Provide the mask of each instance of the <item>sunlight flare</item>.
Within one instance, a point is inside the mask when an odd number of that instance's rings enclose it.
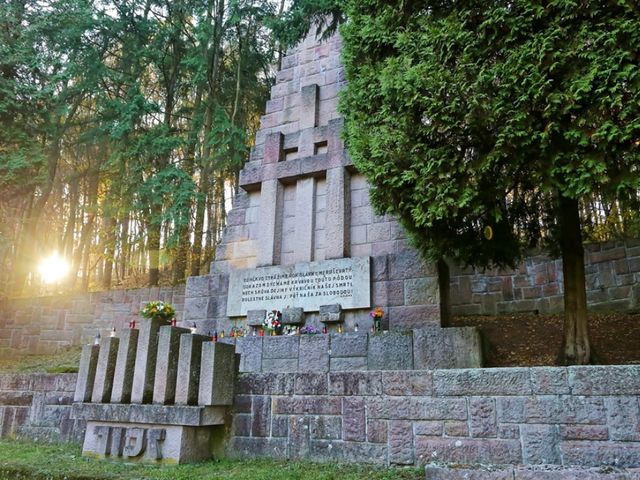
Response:
[[[48,284],[56,283],[66,277],[70,269],[68,262],[57,253],[53,253],[48,257],[42,260],[39,267],[39,272],[43,281]]]

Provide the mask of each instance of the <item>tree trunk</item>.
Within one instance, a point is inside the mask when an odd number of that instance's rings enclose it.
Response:
[[[589,363],[591,355],[588,327],[584,261],[584,250],[582,242],[578,201],[560,195],[558,213],[560,232],[560,244],[562,253],[564,284],[564,320],[563,343],[560,362],[565,365],[584,365]]]
[[[442,257],[437,260],[437,266],[439,290],[440,316],[440,322],[442,327],[451,327],[451,313],[450,290],[450,272],[449,267],[445,259]]]
[[[69,215],[66,229],[63,240],[62,254],[67,260],[71,259],[73,252],[73,239],[76,229],[76,222],[78,202],[78,179],[74,178],[73,177],[69,185],[70,192]]]
[[[104,221],[106,222],[105,231],[106,236],[105,241],[106,243],[104,253],[105,254],[103,271],[102,282],[102,287],[106,289],[111,288],[115,251],[117,220],[111,215]]]
[[[156,205],[152,205],[151,208],[150,220],[147,224],[147,229],[148,241],[147,243],[149,267],[148,274],[148,286],[158,286],[160,277],[159,260],[160,256],[161,224],[160,218],[162,211]]]

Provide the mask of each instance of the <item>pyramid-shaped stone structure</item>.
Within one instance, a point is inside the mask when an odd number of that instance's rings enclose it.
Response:
[[[338,111],[339,93],[346,80],[340,59],[341,39],[337,35],[323,43],[312,34],[283,58],[250,159],[240,174],[240,190],[236,197],[209,276],[190,278],[187,285],[184,320],[204,332],[229,332],[234,328],[259,327],[265,312],[275,309],[285,311],[285,322],[323,329],[323,321],[330,331],[371,331],[374,321],[370,313],[376,306],[384,310],[383,329],[400,330],[440,326],[440,316],[437,274],[434,267],[426,264],[409,244],[405,232],[394,218],[375,214],[370,203],[366,178],[354,168],[342,139],[343,119]]]

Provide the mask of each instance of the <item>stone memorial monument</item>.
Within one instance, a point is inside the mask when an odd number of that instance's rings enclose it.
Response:
[[[211,458],[211,442],[216,426],[224,425],[228,408],[232,403],[238,359],[233,346],[215,342],[209,337],[192,333],[183,327],[163,326],[157,319],[143,319],[139,329],[122,330],[119,337],[102,338],[96,345],[88,345],[83,348],[71,417],[87,421],[82,455],[105,458],[167,463],[180,463]]]
[[[370,313],[377,306],[383,310],[382,326],[384,330],[398,331],[429,328],[429,338],[438,337],[440,317],[438,279],[435,267],[424,262],[409,244],[405,233],[395,219],[375,214],[369,200],[367,182],[352,164],[341,137],[344,122],[337,110],[339,91],[346,81],[340,60],[341,40],[338,35],[323,43],[312,34],[284,57],[248,162],[240,173],[240,190],[235,197],[210,275],[189,278],[186,289],[184,319],[188,326],[195,324],[202,333],[251,330],[250,335],[260,330],[266,312],[298,310],[302,312],[291,325],[314,327],[315,331],[370,332],[374,323]],[[479,366],[479,340],[475,331],[460,330],[456,345],[469,344],[473,360],[439,363],[431,366]],[[452,352],[451,337],[457,335],[453,329],[435,342]],[[257,347],[245,339],[238,343],[238,350],[248,357]],[[241,371],[253,362],[242,361]]]

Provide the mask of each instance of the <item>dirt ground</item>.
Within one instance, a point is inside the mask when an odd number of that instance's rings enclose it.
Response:
[[[485,367],[557,365],[557,359],[561,348],[563,315],[536,315],[532,313],[496,316],[455,317],[452,322],[452,326],[478,326],[484,341]],[[590,338],[594,355],[593,364],[640,364],[640,313],[629,314],[623,313],[597,314],[593,313],[589,317]]]

